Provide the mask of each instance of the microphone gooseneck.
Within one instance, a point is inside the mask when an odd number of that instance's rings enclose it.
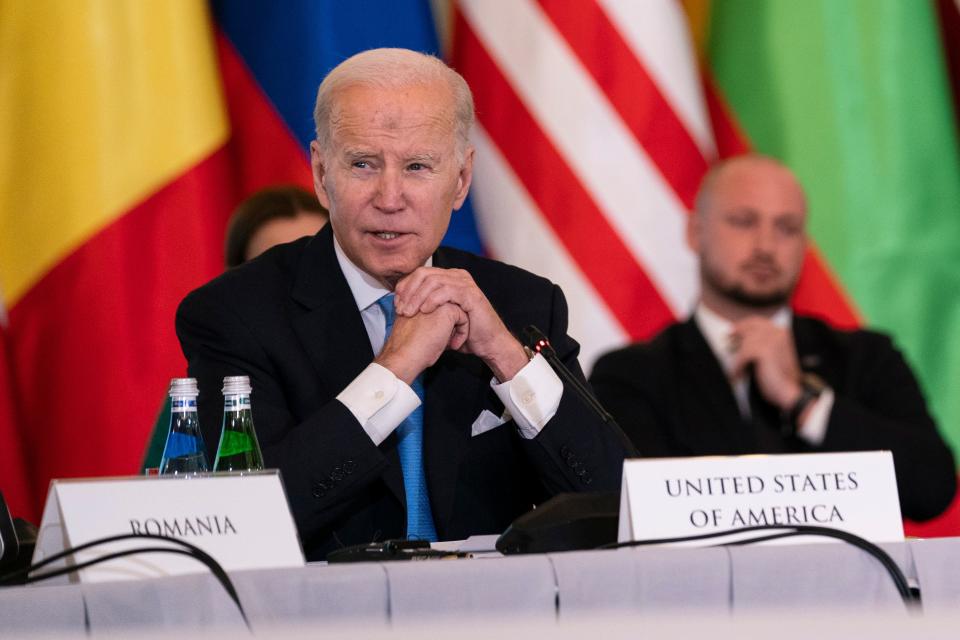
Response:
[[[528,325],[523,331],[524,344],[534,352],[542,354],[560,378],[572,387],[577,395],[600,416],[605,423],[616,425],[615,421],[593,394],[566,366],[557,355],[545,334],[534,325]]]

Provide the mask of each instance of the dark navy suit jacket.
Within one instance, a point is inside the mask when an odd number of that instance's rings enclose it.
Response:
[[[274,248],[257,259],[229,271],[186,297],[178,309],[176,327],[191,375],[200,381],[199,411],[201,427],[211,454],[218,443],[222,413],[221,380],[228,375],[250,375],[253,387],[252,404],[255,425],[267,466],[279,468],[308,559],[319,559],[340,546],[404,536],[405,526],[404,488],[394,434],[376,447],[351,413],[336,397],[374,358],[358,308],[335,257],[330,225],[315,236]],[[441,540],[502,532],[512,520],[551,495],[567,491],[618,491],[623,461],[631,446],[621,431],[602,422],[566,387],[557,413],[534,440],[523,440],[512,421],[472,438],[471,425],[484,409],[500,416],[504,408],[488,384],[493,374],[478,357],[448,351],[425,373],[424,464],[436,528]],[[544,330],[565,363],[582,377],[576,358],[579,347],[567,334],[567,309],[561,290],[548,281],[517,268],[452,249],[440,248],[433,257],[433,266],[468,270],[512,332],[516,334],[531,323]]]
[[[814,448],[795,437],[784,437],[768,427],[759,428],[743,422],[731,387],[719,363],[693,319],[669,327],[649,343],[636,344],[603,356],[595,365],[590,380],[598,396],[644,456],[654,457],[819,451],[890,450],[893,455],[903,516],[919,520],[931,518],[946,509],[956,491],[956,471],[951,451],[940,436],[913,373],[888,337],[872,331],[838,331],[815,319],[795,315],[792,328],[801,368],[822,377],[836,393],[823,445]]]

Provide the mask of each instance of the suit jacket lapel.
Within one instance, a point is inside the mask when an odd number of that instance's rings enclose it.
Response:
[[[687,415],[680,422],[684,430],[683,438],[693,451],[700,453],[730,450],[730,443],[737,443],[737,450],[745,450],[745,430],[731,386],[719,363],[692,317],[679,327],[679,347],[682,352],[678,365],[680,372],[680,411]]]
[[[795,315],[793,319],[792,329],[800,368],[805,373],[812,373],[817,375],[833,386],[840,384],[838,378],[843,370],[843,360],[837,357],[833,336],[827,332],[820,330],[822,326],[807,318],[799,317]]]
[[[328,397],[333,398],[366,368],[373,359],[372,349],[355,300],[341,270],[334,251],[332,230],[329,224],[308,243],[304,250],[291,293],[292,297],[303,307],[303,313],[294,317],[295,330],[321,381]],[[404,501],[403,479],[396,447],[396,437],[392,435],[380,446],[390,463],[383,476],[387,485],[400,501]]]

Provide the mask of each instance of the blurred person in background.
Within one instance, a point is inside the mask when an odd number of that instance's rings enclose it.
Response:
[[[278,186],[264,189],[244,200],[232,214],[227,227],[225,242],[225,262],[227,268],[232,268],[257,256],[273,246],[316,234],[328,221],[328,212],[319,202],[315,194],[297,186]]]
[[[805,192],[791,171],[773,158],[747,154],[717,164],[703,180],[688,225],[687,242],[699,259],[701,297],[690,319],[667,328],[653,340],[608,353],[597,362],[590,377],[596,393],[645,457],[880,450],[892,451],[903,516],[923,521],[941,513],[949,504],[957,488],[953,455],[938,431],[912,370],[888,336],[868,330],[838,331],[816,319],[793,314],[788,304],[797,284],[807,246],[807,205]]]

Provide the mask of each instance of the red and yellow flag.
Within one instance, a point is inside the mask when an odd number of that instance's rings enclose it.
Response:
[[[19,438],[29,460],[27,494],[44,497],[48,478],[135,473],[168,377],[182,374],[183,364],[171,323],[176,305],[185,293],[220,271],[222,233],[226,217],[235,202],[224,148],[229,132],[218,67],[215,37],[205,3],[199,0],[120,2],[108,0],[39,0],[0,3],[0,192],[0,284],[9,314],[7,331],[12,388],[17,390],[17,418],[0,416],[0,464],[4,469],[1,490],[19,493],[10,477],[8,447]],[[28,509],[22,515],[38,518],[39,503]]]

